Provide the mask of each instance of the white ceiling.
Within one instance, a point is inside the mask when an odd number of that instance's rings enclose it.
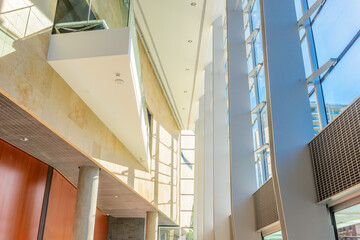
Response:
[[[139,31],[145,46],[149,52],[149,56],[153,64],[171,107],[181,129],[194,129],[194,124],[198,114],[197,104],[199,97],[199,91],[203,76],[203,71],[210,37],[212,20],[222,12],[223,8],[214,7],[219,5],[224,6],[224,0],[133,0],[134,10]]]

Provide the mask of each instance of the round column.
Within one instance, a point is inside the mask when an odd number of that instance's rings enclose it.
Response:
[[[74,232],[73,239],[80,240],[93,240],[94,234],[95,221],[97,200],[98,191],[99,175],[99,168],[90,166],[84,166],[80,168],[78,183],[78,188],[77,193],[75,213],[74,222]]]
[[[151,212],[147,212],[146,217],[146,240],[157,240],[158,238],[158,212],[154,211],[149,211]]]

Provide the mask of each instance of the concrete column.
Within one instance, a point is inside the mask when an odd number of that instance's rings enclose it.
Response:
[[[229,148],[229,134],[227,110],[227,102],[225,68],[222,61],[224,53],[224,48],[223,44],[224,40],[223,31],[222,18],[220,17],[213,22],[213,74],[214,78],[213,83],[213,144],[214,171],[213,173],[214,183],[214,235],[216,240],[230,240],[231,236],[230,231],[231,202],[230,197],[230,171]]]
[[[241,1],[233,0],[229,0],[227,8],[228,20],[228,39],[229,79],[230,139],[231,186],[231,196],[233,227],[233,239],[238,240],[244,239],[251,240],[261,240],[260,234],[255,232],[256,227],[254,206],[253,202],[252,195],[256,190],[256,176],[253,149],[252,130],[250,108],[250,100],[246,56],[243,15],[241,7]],[[240,5],[236,8],[237,1]]]
[[[213,73],[212,64],[208,64],[205,69],[205,79],[204,102],[204,218],[203,216],[204,224],[203,237],[207,240],[214,240],[214,231],[213,212],[214,208],[213,199],[214,194],[213,191],[213,177],[214,173],[213,164],[213,103]]]
[[[158,212],[154,211],[148,211],[146,215],[146,240],[158,240]]]
[[[335,239],[333,230],[331,226],[329,214],[325,206],[316,205],[316,194],[309,150],[307,144],[314,135],[307,89],[305,81],[305,74],[299,37],[294,1],[286,0],[260,0],[262,16],[262,33],[263,38],[267,95],[270,142],[271,160],[275,194],[278,206],[279,216],[284,240],[296,240],[309,239],[324,240]]]
[[[196,170],[195,175],[195,181],[196,185],[195,192],[195,203],[194,208],[195,214],[194,231],[195,239],[199,240],[204,239],[203,235],[204,213],[204,185],[205,187],[204,178],[204,167],[205,169],[204,162],[204,97],[202,96],[199,101],[199,117],[196,123],[196,145],[195,152],[196,150],[195,165]]]
[[[79,240],[92,240],[94,236],[94,232],[97,200],[99,179],[99,168],[90,166],[84,166],[80,168],[78,182],[78,186],[75,212],[74,223],[74,239]]]

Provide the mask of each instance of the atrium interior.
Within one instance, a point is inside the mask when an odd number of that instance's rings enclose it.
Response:
[[[0,0],[0,240],[275,240],[360,240],[360,0],[42,0]]]

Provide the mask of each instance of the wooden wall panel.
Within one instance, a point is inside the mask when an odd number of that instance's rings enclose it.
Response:
[[[2,149],[0,155],[0,240],[17,239],[28,240],[32,240],[37,238],[44,193],[46,182],[48,166],[40,161],[27,154],[7,143],[1,141]]]
[[[49,202],[45,227],[44,240],[65,240],[72,239],[72,235],[75,210],[76,197],[77,189],[65,178],[61,175],[58,171],[54,170],[53,175],[49,199]],[[107,228],[107,216],[98,209],[97,208],[95,227],[94,240],[106,240]]]
[[[77,191],[75,187],[64,178],[58,171],[54,170],[52,180],[49,199],[44,235],[44,240],[59,240],[72,239],[72,235],[75,207],[76,195]]]
[[[94,240],[106,240],[107,238],[108,217],[108,216],[101,211],[102,210],[97,209],[96,214],[95,230],[94,235]]]

